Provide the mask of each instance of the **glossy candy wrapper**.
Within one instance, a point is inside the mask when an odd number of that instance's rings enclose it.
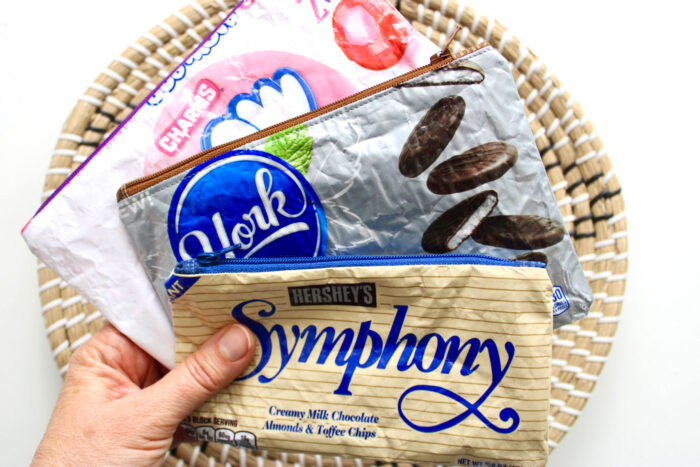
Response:
[[[211,34],[97,150],[44,204],[24,229],[23,235],[33,252],[49,267],[86,298],[121,331],[167,366],[173,365],[171,320],[143,270],[119,219],[114,193],[124,183],[164,168],[204,149],[237,138],[324,105],[424,64],[438,49],[415,29],[385,0],[344,0],[304,1],[246,0]]]
[[[330,257],[286,259],[215,260],[216,255],[180,263],[165,285],[172,302],[177,362],[182,361],[221,327],[234,321],[248,326],[257,339],[255,358],[235,383],[218,393],[183,421],[185,430],[199,440],[252,448],[370,458],[378,461],[463,465],[541,466],[546,464],[551,366],[552,286],[542,264],[463,256]]]
[[[336,255],[481,254],[506,258],[534,255],[545,263],[556,293],[552,308],[555,328],[585,317],[593,298],[561,216],[505,59],[488,46],[456,60],[448,59],[418,76],[367,96],[341,103],[341,107],[303,121],[273,135],[253,135],[243,144],[234,143],[197,157],[152,179],[133,182],[120,190],[120,215],[156,289],[166,281],[176,262],[238,244],[242,247],[227,255],[239,258]],[[163,303],[168,299],[160,287]]]

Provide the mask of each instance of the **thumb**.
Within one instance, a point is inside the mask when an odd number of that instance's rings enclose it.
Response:
[[[159,418],[159,425],[174,430],[183,419],[219,391],[227,386],[246,369],[254,354],[255,342],[252,333],[245,327],[239,324],[231,324],[218,331],[198,349],[156,383],[143,390],[142,395],[148,399],[147,405],[152,408],[151,414]]]

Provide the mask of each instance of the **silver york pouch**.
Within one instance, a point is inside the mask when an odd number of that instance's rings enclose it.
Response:
[[[255,358],[239,378],[185,419],[184,428],[196,439],[250,448],[318,453],[334,456],[366,457],[386,462],[433,463],[452,465],[542,466],[546,464],[551,366],[552,318],[552,287],[543,264],[466,255],[371,256],[331,256],[312,258],[272,258],[222,259],[219,254],[204,254],[179,264],[166,284],[172,307],[176,344],[176,362],[181,362],[224,325],[236,322],[246,325],[257,339]]]
[[[241,247],[228,257],[255,257],[430,254],[480,254],[545,262],[554,287],[553,311],[555,328],[585,317],[593,298],[558,208],[506,61],[493,49],[485,45],[457,59],[447,51],[433,57],[430,64],[348,98],[241,139],[211,149],[153,175],[124,185],[118,193],[120,216],[141,259],[164,304],[168,302],[162,287],[176,263],[204,252],[212,252],[240,243]],[[249,96],[250,101],[266,102],[264,87]]]

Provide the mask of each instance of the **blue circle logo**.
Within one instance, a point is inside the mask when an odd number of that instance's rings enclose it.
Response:
[[[553,311],[553,315],[558,316],[569,310],[570,304],[562,287],[560,286],[553,286],[553,304],[554,302]]]
[[[180,183],[171,201],[168,219],[168,231],[171,247],[178,261],[194,258],[199,253],[216,251],[239,243],[241,247],[228,254],[241,258],[260,257],[320,256],[325,253],[327,232],[325,215],[320,200],[305,177],[285,161],[265,152],[253,150],[234,150],[217,157],[192,169]]]

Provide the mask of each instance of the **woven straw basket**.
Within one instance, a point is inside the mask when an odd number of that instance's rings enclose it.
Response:
[[[557,330],[554,334],[549,449],[555,448],[579,416],[592,392],[610,350],[622,305],[627,267],[627,229],[620,187],[602,143],[581,108],[535,55],[498,22],[482,17],[458,0],[425,0],[420,3],[404,0],[397,6],[420,32],[442,46],[457,24],[463,25],[453,51],[486,41],[499,50],[512,65],[512,72],[552,186],[586,275],[595,295],[595,301],[587,318]],[[166,19],[134,42],[103,71],[88,88],[68,117],[53,153],[45,182],[43,199],[47,198],[95,149],[100,143],[218,24],[235,5],[238,0],[197,0]],[[48,268],[38,264],[39,288],[47,337],[61,375],[65,374],[71,354],[104,324],[100,313]],[[297,463],[324,467],[373,465],[371,452],[366,453],[369,460],[345,460],[323,456],[250,451],[221,444],[182,444],[166,458],[165,465],[182,465],[182,461],[198,466],[237,465],[281,467]]]

